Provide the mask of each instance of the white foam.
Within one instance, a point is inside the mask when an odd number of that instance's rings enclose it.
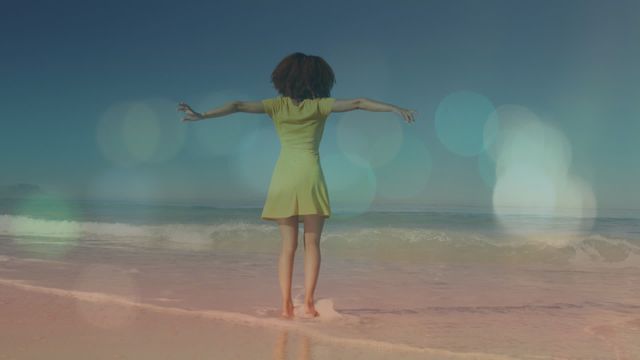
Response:
[[[548,257],[548,251],[558,250],[557,261],[567,261],[578,266],[587,266],[592,262],[594,266],[621,267],[640,267],[640,247],[638,239],[629,233],[618,238],[597,233],[583,234],[550,229],[527,237],[503,237],[454,228],[445,230],[405,227],[337,228],[324,232],[321,241],[324,248],[336,254],[342,254],[344,250],[357,250],[362,254],[376,255],[390,250],[411,257],[418,253],[437,254],[439,261],[459,260],[459,254],[472,254],[480,247],[490,247],[505,253],[502,249],[509,252],[509,259],[513,260],[522,254],[524,262],[535,257],[538,248],[542,250],[541,256]],[[274,251],[279,243],[261,241],[266,238],[279,239],[277,226],[239,222],[213,224],[178,224],[137,225],[120,223],[86,222],[74,222],[73,228],[78,231],[61,232],[61,221],[37,219],[24,216],[0,215],[0,236],[37,236],[54,237],[79,236],[86,240],[82,245],[106,248],[129,249],[139,247],[163,247],[167,249],[202,251],[210,251],[212,247],[249,250],[270,248]],[[617,248],[622,251],[628,251],[628,258],[616,257],[617,261],[603,261],[598,252],[601,246]],[[8,261],[7,257],[0,257],[0,263]],[[449,247],[450,251],[442,251],[442,247]],[[17,221],[21,226],[10,226]],[[430,252],[431,247],[436,247],[436,252]],[[565,250],[575,250],[570,253]]]
[[[31,258],[14,257],[10,256],[0,256],[0,262],[32,262],[45,263],[52,264],[65,265],[69,265],[69,263],[68,262],[52,260],[49,259]]]
[[[90,222],[59,220],[49,220],[17,215],[0,215],[0,235],[9,236],[30,236],[67,237],[85,236],[89,235],[93,237],[111,239],[118,238],[129,239],[134,238],[163,237],[171,240],[182,241],[209,240],[211,235],[222,235],[226,233],[241,233],[251,231],[263,232],[267,231],[276,232],[277,228],[269,225],[238,222],[217,224],[173,224],[141,225],[122,223]],[[74,229],[79,230],[71,232],[59,231],[61,224],[72,224]]]
[[[175,302],[180,300],[178,299],[167,298],[159,297],[155,297],[157,298],[152,298],[152,300],[164,302]]]
[[[23,280],[5,279],[0,279],[0,284],[24,290],[69,298],[81,301],[112,304],[147,310],[169,315],[197,317],[222,321],[242,326],[259,327],[274,329],[283,329],[301,333],[317,340],[343,346],[360,347],[384,351],[418,353],[431,355],[444,356],[448,359],[472,359],[511,360],[516,358],[502,355],[474,352],[463,353],[440,349],[418,347],[405,344],[358,338],[349,338],[330,335],[313,328],[309,322],[294,321],[276,318],[261,318],[245,314],[214,310],[194,310],[141,303],[120,296],[100,293],[66,290],[32,285]],[[332,309],[332,302],[326,301],[319,301],[318,307],[323,310]]]

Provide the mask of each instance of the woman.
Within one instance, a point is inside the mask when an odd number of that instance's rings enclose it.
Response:
[[[318,151],[326,120],[331,112],[344,112],[354,110],[385,111],[397,113],[408,123],[414,122],[414,111],[364,98],[341,100],[330,98],[330,91],[335,81],[333,70],[321,57],[296,52],[284,58],[271,74],[271,81],[280,96],[253,102],[235,101],[203,114],[195,112],[182,101],[177,109],[186,113],[182,121],[193,121],[222,116],[237,112],[266,113],[272,118],[281,144],[280,154],[273,172],[261,219],[278,221],[282,241],[282,248],[279,261],[279,275],[282,297],[282,318],[293,318],[294,308],[291,296],[291,287],[294,255],[298,245],[298,222],[304,222],[305,280],[304,316],[314,317],[319,315],[314,306],[314,296],[321,258],[319,244],[325,218],[330,217],[331,211],[329,198]]]

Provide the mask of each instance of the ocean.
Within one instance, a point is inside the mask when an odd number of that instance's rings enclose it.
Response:
[[[6,199],[0,201],[0,285],[73,298],[90,303],[98,293],[101,301],[128,304],[127,311],[115,312],[109,319],[96,317],[92,309],[78,305],[77,316],[91,326],[115,331],[134,324],[136,309],[200,316],[221,324],[273,331],[285,330],[311,340],[313,359],[357,358],[460,359],[640,359],[640,216],[632,211],[598,215],[594,218],[552,217],[522,214],[503,216],[476,209],[446,209],[373,211],[362,214],[335,211],[325,225],[320,242],[322,257],[316,295],[317,319],[278,320],[281,302],[277,270],[280,239],[277,223],[259,219],[262,208],[223,208],[177,204],[142,204],[112,201],[27,201]],[[301,223],[293,277],[294,305],[301,306],[304,290],[304,264],[303,227]]]

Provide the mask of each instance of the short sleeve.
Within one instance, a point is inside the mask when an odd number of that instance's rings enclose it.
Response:
[[[274,111],[274,107],[275,99],[271,98],[267,99],[263,99],[261,102],[263,103],[265,112],[266,113],[272,118],[273,118]]]
[[[336,99],[335,98],[327,97],[328,98],[323,98],[319,100],[319,111],[322,117],[327,117],[331,114],[332,106]]]

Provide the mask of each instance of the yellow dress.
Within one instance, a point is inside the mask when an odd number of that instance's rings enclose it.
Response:
[[[330,114],[334,98],[327,98],[307,99],[295,106],[291,98],[283,96],[262,100],[266,112],[273,120],[280,143],[280,152],[271,179],[266,199],[261,216],[262,220],[274,220],[295,215],[305,215],[318,214],[328,218],[331,214],[330,202],[326,184],[319,157],[319,145],[323,134],[325,122]],[[303,222],[303,216],[299,216],[299,222]]]

